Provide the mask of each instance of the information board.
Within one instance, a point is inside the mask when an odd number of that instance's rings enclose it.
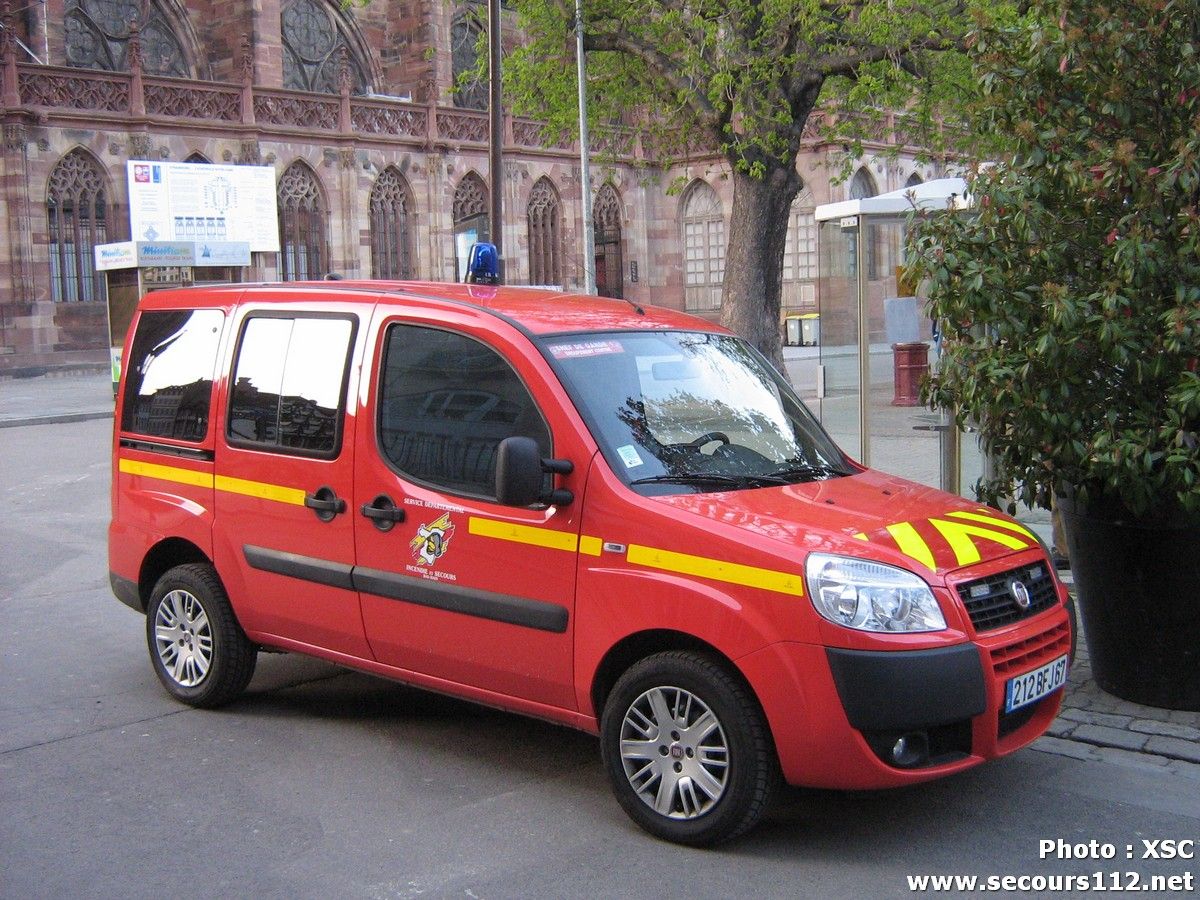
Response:
[[[131,160],[127,162],[127,168],[132,240],[137,241],[245,241],[253,252],[278,252],[279,246],[275,170],[270,166],[255,166],[160,162]]]

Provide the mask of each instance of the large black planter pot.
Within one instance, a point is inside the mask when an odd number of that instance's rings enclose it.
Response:
[[[1200,711],[1200,516],[1186,516],[1178,511],[1141,517],[1132,516],[1120,503],[1104,500],[1082,504],[1066,496],[1056,498],[1061,512],[1093,676],[1102,689],[1121,698],[1156,707]]]

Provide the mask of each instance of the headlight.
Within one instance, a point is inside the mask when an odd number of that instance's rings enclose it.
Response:
[[[938,631],[946,628],[945,620],[928,585],[913,573],[895,567],[863,560],[813,552],[806,560],[806,578],[812,603],[820,615],[836,624],[863,631],[896,633]]]

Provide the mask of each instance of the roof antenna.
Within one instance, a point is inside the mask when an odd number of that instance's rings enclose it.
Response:
[[[627,298],[622,298],[635,310],[638,315],[645,315],[645,312],[643,308],[631,299]]]

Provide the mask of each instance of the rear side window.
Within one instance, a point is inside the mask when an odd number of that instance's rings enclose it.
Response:
[[[129,358],[125,362],[125,386],[121,430],[147,436],[202,442],[207,432],[218,346],[224,316],[220,310],[193,310],[149,311],[140,315]]]
[[[356,322],[348,317],[289,317],[273,316],[250,316],[244,324],[234,368],[229,405],[227,437],[232,445],[292,454],[333,458],[340,452],[346,381]]]
[[[494,499],[496,459],[499,443],[509,436],[527,436],[536,440],[544,456],[552,455],[549,431],[527,388],[513,369],[497,352],[469,337],[423,326],[395,325],[388,332],[379,400],[379,439],[384,457],[400,474],[451,492]]]

